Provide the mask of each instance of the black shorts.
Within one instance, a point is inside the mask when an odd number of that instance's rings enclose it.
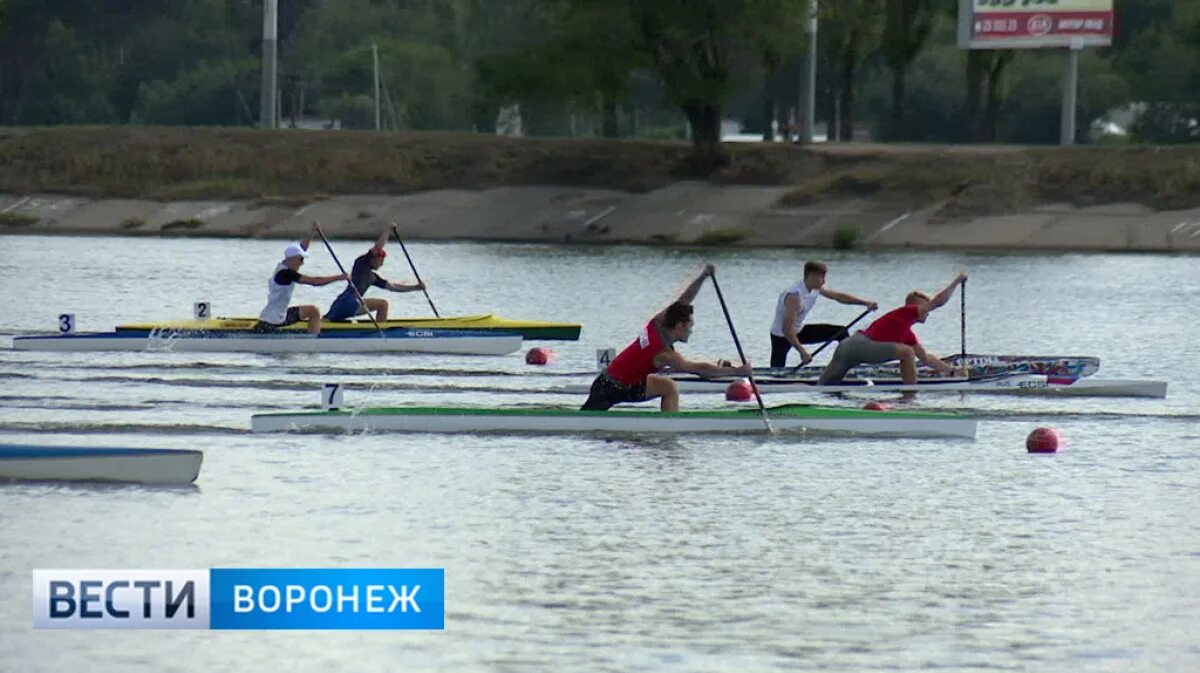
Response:
[[[825,324],[805,324],[797,334],[798,340],[803,344],[823,343],[833,340],[843,340],[847,335],[845,328],[839,325]],[[775,368],[785,367],[787,357],[792,349],[790,342],[783,337],[771,334],[771,354],[770,367]]]
[[[588,398],[580,409],[584,411],[593,410],[606,411],[616,404],[626,402],[640,402],[646,400],[646,384],[644,380],[636,386],[631,386],[612,379],[605,373],[601,373],[596,378],[591,386]]]
[[[261,333],[268,332],[291,325],[300,321],[299,306],[290,306],[286,312],[284,322],[280,324],[271,323],[260,320],[252,327],[252,331]]]

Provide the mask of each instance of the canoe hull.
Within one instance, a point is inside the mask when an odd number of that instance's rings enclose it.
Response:
[[[514,320],[491,314],[474,315],[434,318],[416,318],[402,317],[379,322],[381,328],[388,329],[404,328],[438,332],[446,330],[465,330],[490,333],[519,334],[524,340],[578,340],[581,330],[581,324],[538,321]],[[163,329],[219,332],[232,331],[248,331],[258,321],[254,318],[244,317],[223,318],[219,317],[215,319],[117,325],[116,330],[120,332],[146,332]],[[354,322],[323,322],[323,332],[340,333],[374,333],[378,330],[369,319],[360,319]],[[283,328],[284,332],[302,332],[307,328],[302,324]]]
[[[761,393],[854,393],[875,394],[903,392],[1088,397],[1126,397],[1165,398],[1168,385],[1165,381],[1089,379],[1066,380],[1038,375],[1012,375],[973,380],[955,379],[925,379],[914,385],[907,385],[896,379],[865,380],[855,379],[840,385],[819,386],[813,378],[755,378]],[[691,375],[674,375],[682,392],[699,393],[723,393],[734,378],[704,379]]]
[[[1021,374],[1042,375],[1066,378],[1081,378],[1094,375],[1100,367],[1100,358],[1088,356],[1054,356],[967,354],[965,358],[960,354],[946,356],[945,361],[954,366],[968,366],[970,378]],[[851,370],[850,375],[856,378],[899,378],[898,362],[863,364]],[[794,367],[774,368],[755,368],[755,377],[819,377],[824,365],[808,365],[796,371]],[[921,375],[928,375],[933,370],[921,365]]]
[[[365,430],[403,432],[456,433],[500,432],[519,433],[591,433],[684,434],[737,433],[763,433],[764,425],[756,410],[660,413],[653,411],[582,412],[570,410],[502,410],[435,408],[384,408],[365,410],[259,414],[252,417],[253,432],[332,432]],[[976,421],[971,418],[951,415],[897,412],[872,412],[853,409],[809,407],[790,405],[768,410],[774,428],[781,431],[872,436],[975,438]]]
[[[128,332],[98,333],[13,337],[13,350],[26,350],[72,352],[113,351],[208,352],[297,353],[379,353],[383,352],[473,355],[507,355],[521,349],[522,338],[515,334],[480,334],[458,335],[428,331],[407,331],[402,333],[392,329],[386,338],[373,334],[340,335],[323,333],[315,338],[303,333],[283,333],[260,334],[238,333],[226,334],[180,331],[163,331],[150,335]]]
[[[200,451],[156,449],[92,448],[74,448],[26,445],[0,445],[0,479],[43,481],[87,481],[173,485],[186,485],[195,481],[200,471],[203,455]]]

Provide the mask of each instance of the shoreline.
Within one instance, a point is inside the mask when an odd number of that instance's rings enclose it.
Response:
[[[788,187],[714,185],[691,180],[644,193],[588,188],[536,186],[469,190],[437,190],[393,196],[375,194],[330,196],[313,200],[287,199],[159,201],[142,199],[96,199],[60,194],[0,195],[0,234],[256,238],[283,239],[301,237],[315,220],[321,222],[328,235],[349,239],[373,239],[384,225],[394,220],[405,238],[429,241],[463,241],[714,248],[932,249],[994,251],[1096,252],[1100,251],[1200,253],[1200,209],[1157,211],[1134,203],[1081,207],[1049,203],[1002,215],[947,217],[944,200],[917,207],[869,197],[832,199],[794,208],[778,205]]]

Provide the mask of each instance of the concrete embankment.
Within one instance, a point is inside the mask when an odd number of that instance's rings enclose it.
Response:
[[[1200,210],[1156,211],[1137,204],[1112,204],[1079,208],[1066,204],[1044,204],[1019,213],[971,217],[947,217],[941,213],[944,203],[915,207],[873,202],[869,199],[846,199],[790,208],[775,205],[788,188],[741,186],[720,187],[698,182],[683,182],[642,194],[606,190],[545,187],[509,187],[478,191],[441,190],[396,196],[370,195],[331,196],[307,204],[236,200],[201,200],[170,202],[134,199],[94,199],[63,195],[0,195],[0,232],[11,234],[79,234],[294,238],[306,232],[313,222],[320,222],[330,235],[347,238],[374,238],[384,224],[395,221],[406,237],[430,240],[494,240],[544,242],[738,246],[855,247],[1156,251],[1200,251]]]

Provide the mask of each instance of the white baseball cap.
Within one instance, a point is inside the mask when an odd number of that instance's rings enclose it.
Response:
[[[299,243],[292,243],[285,248],[284,258],[298,257],[305,258],[309,256],[308,251],[303,248]]]

